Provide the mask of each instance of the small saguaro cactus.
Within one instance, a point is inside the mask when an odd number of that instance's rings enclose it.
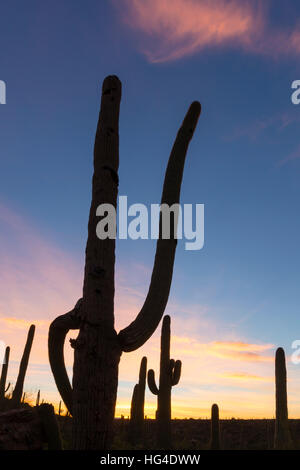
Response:
[[[219,409],[217,404],[213,404],[211,410],[211,432],[210,449],[213,450],[220,450],[221,447],[220,442],[220,435],[219,414]]]
[[[2,406],[3,405],[6,391],[6,383],[8,367],[9,362],[10,348],[8,345],[5,350],[5,354],[4,356],[1,374],[0,383],[0,410]]]
[[[143,436],[144,413],[145,393],[146,380],[147,368],[147,358],[143,357],[141,361],[139,375],[139,382],[135,386],[133,392],[131,404],[130,429],[129,441],[133,444],[140,442]]]
[[[181,361],[177,359],[176,363],[173,359],[170,359],[170,316],[166,315],[163,320],[161,335],[160,373],[159,380],[159,387],[157,387],[155,380],[155,372],[151,368],[148,372],[148,385],[151,392],[157,396],[157,410],[156,414],[157,426],[157,444],[159,448],[166,449],[171,448],[171,391],[172,387],[178,384],[181,374]]]
[[[275,376],[276,398],[276,411],[275,432],[274,445],[275,449],[279,449],[283,450],[287,449],[291,449],[293,446],[289,428],[288,416],[287,393],[287,379],[285,355],[283,348],[279,348],[276,350],[275,363]]]
[[[27,369],[31,350],[34,337],[35,329],[35,325],[31,325],[28,332],[27,339],[24,350],[19,369],[17,380],[13,391],[11,403],[11,408],[17,408],[21,401],[22,396],[25,377]]]
[[[100,114],[96,133],[94,149],[94,172],[92,186],[92,198],[89,216],[83,288],[82,297],[71,311],[56,318],[50,326],[48,341],[49,359],[56,384],[64,402],[73,417],[72,446],[74,450],[102,450],[110,447],[111,443],[118,382],[118,368],[122,352],[134,351],[143,345],[155,331],[163,315],[168,299],[171,283],[177,242],[175,225],[169,240],[162,236],[162,214],[160,214],[159,233],[152,275],[148,293],[140,312],[132,323],[118,333],[114,327],[114,305],[115,283],[114,277],[115,255],[115,232],[106,238],[97,236],[97,226],[103,219],[99,220],[98,208],[102,209],[108,205],[117,209],[119,153],[119,137],[118,132],[121,95],[121,83],[117,76],[108,76],[103,83]],[[182,177],[187,150],[197,124],[201,109],[200,102],[192,102],[174,143],[166,170],[161,203],[170,206],[179,202]],[[64,343],[68,330],[80,330],[77,338],[71,342],[74,352],[73,381],[71,387],[64,361]]]
[[[36,406],[38,407],[40,404],[40,390],[38,390],[36,401]]]

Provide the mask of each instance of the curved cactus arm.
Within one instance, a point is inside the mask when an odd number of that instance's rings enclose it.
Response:
[[[153,369],[150,369],[148,372],[147,378],[148,380],[148,386],[150,390],[154,395],[158,395],[159,391],[156,385],[155,380],[155,373]]]
[[[171,379],[172,386],[174,386],[178,384],[180,379],[181,375],[182,362],[179,360],[178,359],[175,363],[174,368],[172,372],[172,381]]]
[[[5,393],[7,393],[11,385],[11,383],[9,382],[5,390]]]
[[[177,239],[173,237],[169,239],[162,239],[161,232],[157,243],[154,263],[149,290],[144,305],[134,321],[127,327],[119,332],[119,339],[123,351],[127,352],[135,350],[144,344],[151,336],[157,327],[163,315],[168,299],[172,278]],[[179,130],[171,152],[165,176],[161,204],[167,204],[171,206],[176,203],[179,203],[181,183],[186,155],[189,143],[193,135],[201,110],[200,102],[193,102],[190,107]],[[162,216],[160,214],[160,233],[161,231]]]
[[[56,318],[50,325],[48,339],[48,351],[50,364],[56,385],[65,404],[68,410],[72,413],[72,388],[66,370],[64,358],[64,344],[67,333],[72,329],[78,329],[80,325],[80,319],[78,314],[80,309],[82,299],[80,299],[75,306],[73,310]]]

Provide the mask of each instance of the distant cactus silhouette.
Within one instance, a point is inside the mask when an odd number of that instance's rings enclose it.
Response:
[[[34,337],[35,330],[35,326],[31,325],[28,332],[27,339],[23,354],[20,365],[17,380],[13,392],[11,402],[11,408],[17,408],[20,404],[22,396],[25,377],[28,365],[29,358],[31,350]]]
[[[38,390],[36,401],[36,406],[39,406],[40,404],[40,390]]]
[[[161,335],[160,375],[159,378],[159,386],[158,388],[155,382],[155,372],[151,368],[148,372],[148,385],[151,392],[157,396],[157,410],[156,414],[157,424],[157,444],[160,449],[171,449],[171,391],[172,387],[178,384],[181,374],[181,361],[177,359],[176,363],[173,359],[170,359],[170,318],[167,314],[163,319]]]
[[[162,237],[162,219],[160,215],[160,235],[158,240],[150,286],[144,305],[134,321],[127,327],[117,334],[114,328],[114,292],[115,238],[99,239],[95,231],[100,219],[96,212],[98,207],[103,204],[110,204],[117,208],[119,152],[118,124],[121,95],[121,84],[117,76],[109,76],[103,81],[101,106],[94,148],[94,169],[92,195],[88,227],[88,238],[86,248],[85,271],[82,298],[70,312],[57,318],[52,323],[49,330],[48,346],[50,363],[56,384],[64,402],[73,416],[73,449],[107,449],[111,444],[118,380],[118,367],[122,351],[130,352],[139,348],[149,339],[157,327],[167,304],[172,278],[174,260],[177,242],[175,222],[169,240]],[[181,184],[186,153],[198,121],[201,108],[197,101],[190,106],[173,146],[166,171],[161,203],[171,205],[179,202]],[[70,329],[79,329],[79,336],[70,343],[74,349],[73,390],[69,381],[64,362],[63,349],[66,335]]]
[[[275,363],[275,375],[276,397],[276,413],[275,432],[274,445],[275,449],[291,449],[293,446],[289,428],[288,416],[287,393],[287,379],[285,355],[283,348],[279,348],[276,350]]]
[[[129,439],[132,444],[137,444],[142,440],[143,436],[144,413],[145,391],[146,382],[147,366],[147,358],[143,357],[141,361],[139,375],[139,382],[135,385],[132,397],[131,406],[130,424],[129,428],[130,432]]]
[[[221,446],[220,439],[220,434],[219,413],[219,409],[217,404],[213,404],[211,410],[211,432],[210,449],[213,450],[220,450]]]
[[[9,362],[10,348],[11,347],[7,346],[5,352],[4,361],[2,367],[0,382],[0,411],[2,408],[4,403],[5,395],[5,394],[8,389],[10,384],[9,384],[7,390],[6,387],[6,383],[8,367]]]

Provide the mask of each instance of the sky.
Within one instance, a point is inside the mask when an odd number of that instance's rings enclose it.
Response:
[[[6,82],[6,104],[0,107],[0,339],[12,348],[7,380],[14,384],[29,325],[35,323],[36,333],[25,384],[28,400],[33,400],[39,388],[43,398],[57,405],[60,399],[49,366],[47,354],[48,326],[55,317],[70,310],[81,295],[91,189],[93,143],[99,108],[102,81],[107,75],[116,74],[123,83],[120,119],[120,146],[119,195],[127,195],[129,203],[159,203],[165,168],[176,133],[190,103],[198,99],[202,105],[202,113],[188,152],[181,193],[181,203],[205,204],[205,244],[201,251],[186,251],[182,240],[178,243],[172,287],[166,311],[172,318],[171,356],[183,362],[181,381],[172,391],[173,417],[207,417],[213,402],[219,403],[221,418],[274,417],[274,355],[277,347],[284,347],[287,358],[290,417],[300,417],[300,366],[291,362],[292,342],[300,338],[299,307],[300,256],[299,243],[300,143],[299,139],[300,107],[291,103],[292,82],[300,78],[300,6],[297,0],[238,1],[234,0],[70,0],[45,2],[12,0],[1,5],[0,28],[0,79]],[[142,306],[148,289],[156,243],[151,240],[117,240],[115,319],[117,330],[129,324]],[[128,415],[132,390],[138,376],[139,361],[146,354],[149,366],[159,373],[159,329],[140,350],[122,355],[116,415]],[[146,391],[146,414],[154,417],[156,398]],[[65,353],[70,377],[72,372],[72,351],[66,341]]]

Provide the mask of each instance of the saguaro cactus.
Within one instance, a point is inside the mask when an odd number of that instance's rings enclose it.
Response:
[[[219,409],[217,404],[213,404],[211,410],[211,432],[210,449],[213,450],[220,450],[220,435],[219,414]]]
[[[34,337],[35,329],[35,325],[31,325],[28,332],[27,339],[24,350],[19,369],[17,380],[13,391],[11,407],[14,408],[18,407],[21,401],[22,396],[25,377],[27,369],[31,350]]]
[[[274,445],[275,449],[292,449],[292,442],[289,428],[288,417],[287,392],[287,379],[285,355],[283,348],[279,348],[276,350],[275,363],[275,376],[276,398],[276,411],[275,434]]]
[[[129,437],[132,444],[140,442],[143,436],[144,413],[145,391],[146,382],[147,364],[147,358],[143,357],[141,361],[139,375],[139,382],[135,385],[132,397],[131,405],[130,426],[130,435]]]
[[[0,385],[0,409],[2,406],[4,401],[6,389],[6,383],[8,367],[9,362],[10,348],[11,347],[7,346],[5,352],[2,368],[1,374]]]
[[[40,404],[40,391],[39,389],[37,394],[36,401],[36,406],[38,407]]]
[[[171,282],[177,241],[174,236],[166,240],[159,236],[150,286],[144,305],[134,321],[127,327],[117,334],[114,328],[114,290],[115,238],[99,239],[96,234],[96,227],[99,221],[96,211],[101,204],[117,205],[119,153],[118,123],[121,94],[121,84],[117,76],[109,76],[103,81],[101,106],[94,148],[94,170],[92,190],[92,199],[89,217],[83,289],[83,296],[72,311],[57,318],[50,326],[48,343],[50,363],[57,386],[66,405],[73,416],[73,449],[104,449],[110,446],[118,380],[118,365],[122,351],[133,351],[143,345],[155,330],[162,316],[167,303]],[[171,153],[166,172],[161,202],[170,205],[179,202],[181,183],[186,153],[200,114],[200,103],[194,102],[190,107],[179,131]],[[79,335],[71,344],[74,348],[73,389],[70,385],[64,362],[63,347],[66,334],[71,329],[79,329]],[[160,215],[160,228],[162,219]]]
[[[163,320],[161,335],[160,375],[158,388],[155,382],[155,372],[151,368],[148,372],[148,385],[151,392],[157,396],[157,411],[156,415],[157,423],[157,443],[160,448],[167,449],[171,448],[171,391],[172,387],[178,384],[181,374],[181,361],[177,359],[176,363],[173,359],[170,359],[170,318],[167,314]]]

